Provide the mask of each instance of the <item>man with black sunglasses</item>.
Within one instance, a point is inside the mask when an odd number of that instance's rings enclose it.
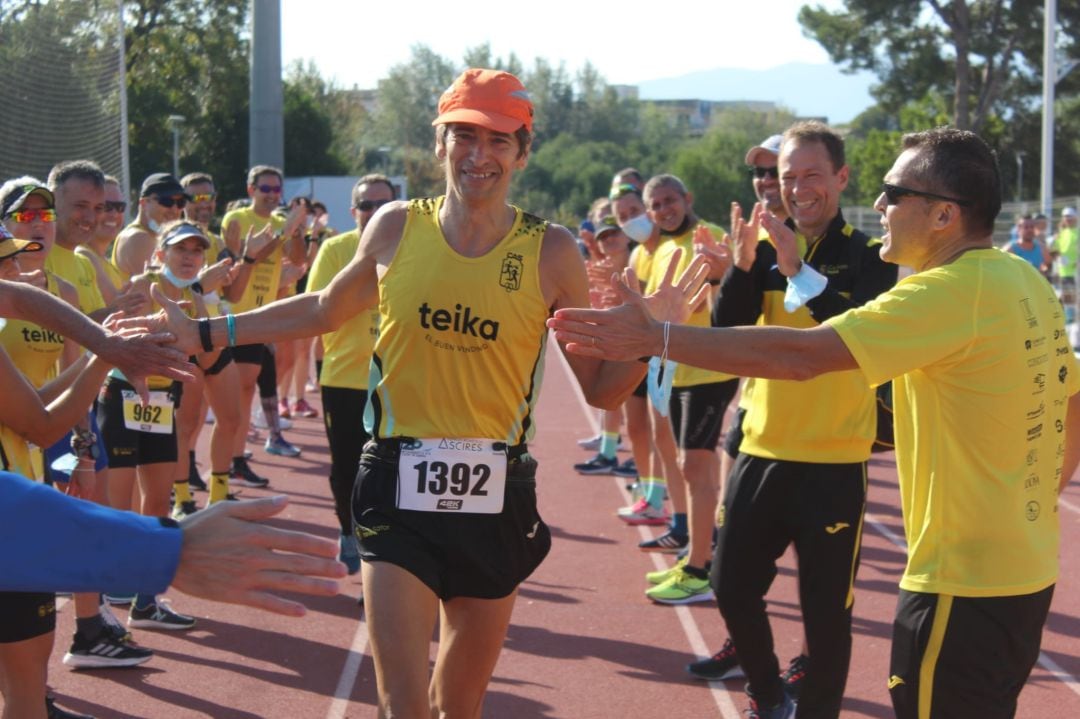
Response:
[[[369,365],[378,328],[378,308],[356,314],[336,330],[322,335],[324,354],[319,377],[325,426],[331,458],[329,480],[340,530],[339,557],[352,575],[360,571],[359,547],[352,531],[351,500],[363,446],[370,438],[364,427],[363,416],[368,394]],[[396,199],[396,190],[386,175],[370,174],[360,178],[352,190],[352,213],[356,228],[323,241],[308,278],[306,292],[321,292],[354,258],[362,231],[380,207]]]
[[[293,230],[306,219],[306,207],[298,203],[286,218],[273,211],[280,205],[284,182],[282,170],[268,165],[257,165],[248,170],[247,191],[251,205],[228,212],[222,220],[222,233],[227,247],[239,263],[239,272],[224,292],[224,297],[235,312],[257,308],[276,300],[280,284],[283,258],[287,256],[292,263],[299,265],[306,259],[303,237]],[[258,343],[233,347],[233,358],[240,371],[241,407],[250,407],[257,386],[269,433],[264,449],[271,454],[293,457],[300,455],[300,449],[282,437],[278,409],[276,366],[272,346]],[[235,436],[233,466],[229,478],[245,486],[265,487],[268,483],[266,479],[254,473],[244,456],[246,427],[240,425]],[[212,475],[211,498],[223,496],[227,487],[220,476]],[[254,250],[256,237],[269,230],[274,237],[258,251]]]
[[[790,386],[831,375],[854,373],[867,387],[894,380],[896,456],[908,555],[894,621],[888,686],[897,719],[924,717],[1014,717],[1018,696],[1039,656],[1041,636],[1059,571],[1059,497],[1080,463],[1080,370],[1066,334],[1062,308],[1051,287],[1033,266],[993,247],[994,222],[1001,208],[1001,179],[994,151],[974,133],[945,128],[904,135],[901,153],[885,176],[886,186],[875,203],[884,231],[879,249],[882,259],[916,270],[881,296],[813,327],[697,329],[673,326],[667,339],[662,324],[650,319],[630,290],[622,293],[627,304],[609,311],[558,311],[550,324],[570,352],[613,360],[650,354],[663,346],[676,361],[781,381]],[[856,529],[832,525],[838,535]]]
[[[178,179],[167,173],[153,173],[146,178],[142,184],[136,217],[117,237],[113,247],[112,260],[127,279],[144,272],[157,246],[159,227],[179,219],[189,199]]]

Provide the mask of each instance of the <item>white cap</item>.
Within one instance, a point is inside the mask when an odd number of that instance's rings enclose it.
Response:
[[[770,136],[759,145],[752,148],[746,153],[745,162],[748,166],[755,166],[760,153],[768,153],[774,158],[778,157],[782,141],[782,135],[779,134]]]
[[[1070,217],[1074,218],[1077,217],[1077,212],[1075,208],[1071,207],[1066,207],[1062,210],[1061,215],[1063,217]]]

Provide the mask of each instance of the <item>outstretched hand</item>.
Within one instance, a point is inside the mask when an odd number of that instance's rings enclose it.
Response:
[[[614,288],[621,302],[618,306],[603,310],[579,309],[559,309],[547,322],[548,327],[555,330],[555,338],[566,346],[567,351],[584,356],[619,361],[630,361],[644,356],[659,355],[662,349],[663,323],[679,324],[685,322],[708,290],[706,283],[708,267],[704,257],[696,256],[675,282],[673,277],[681,256],[680,249],[675,251],[657,290],[645,298],[641,296],[633,270],[628,268],[623,277],[613,279]]]
[[[98,354],[104,362],[119,369],[133,386],[145,404],[150,400],[146,379],[152,375],[159,375],[182,381],[193,381],[195,367],[188,361],[189,353],[174,345],[176,337],[158,316],[124,317],[123,313],[115,313],[106,318],[102,326],[109,332],[108,341]],[[155,284],[153,291],[158,291]]]
[[[307,611],[302,603],[282,598],[276,592],[296,592],[316,596],[334,596],[340,589],[335,579],[346,576],[346,567],[336,560],[337,543],[305,533],[285,530],[265,525],[263,521],[281,512],[287,505],[287,497],[277,496],[251,501],[221,502],[182,520],[183,542],[179,565],[172,585],[189,594],[217,601],[245,605],[284,615],[301,616]]]
[[[708,279],[717,281],[722,279],[732,265],[733,259],[730,236],[725,233],[721,241],[716,240],[708,226],[700,223],[694,232],[693,247],[695,254],[703,256],[708,263],[709,270]]]

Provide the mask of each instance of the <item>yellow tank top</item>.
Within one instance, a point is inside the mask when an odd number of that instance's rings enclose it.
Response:
[[[155,390],[167,389],[172,386],[174,380],[163,376],[152,375],[147,377],[148,389]],[[181,290],[180,302],[186,302],[185,312],[190,317],[196,317],[193,296],[193,291],[188,287]],[[151,271],[144,274],[152,284],[162,285],[167,282],[160,272]],[[109,370],[109,376],[118,378],[127,381],[126,377],[116,368]],[[151,301],[151,307],[147,314],[152,314],[157,312],[162,308],[155,302]]]
[[[368,430],[378,437],[404,436],[499,439],[516,445],[534,434],[533,409],[540,388],[547,331],[544,323],[549,314],[541,289],[538,264],[546,222],[515,207],[516,218],[508,234],[483,257],[464,257],[449,247],[437,220],[443,198],[411,200],[402,237],[391,265],[379,283],[380,328],[372,360],[369,403],[364,416]]]
[[[16,368],[27,378],[34,387],[39,389],[57,375],[57,364],[64,346],[64,337],[56,332],[23,320],[9,319],[0,331],[0,344],[11,359]],[[45,271],[47,291],[54,296],[59,297],[59,292],[56,277],[53,273]]]
[[[270,256],[257,263],[254,267],[243,294],[239,300],[231,303],[231,311],[238,313],[256,308],[276,300],[280,282],[282,250],[280,245]],[[258,216],[251,207],[235,210],[226,214],[222,223],[222,235],[226,234],[226,228],[233,223],[239,223],[241,238],[246,238],[250,229],[260,230],[268,223],[272,224],[275,231],[280,231],[285,223],[285,218],[276,215],[266,218]]]
[[[34,387],[39,389],[57,374],[58,361],[63,350],[64,338],[60,334],[26,321],[9,319],[0,331],[0,346],[6,351],[15,367],[23,374]],[[0,447],[3,455],[0,460],[5,469],[40,482],[44,476],[42,452],[40,448],[30,444],[22,437],[6,426],[0,426]],[[47,290],[50,294],[60,297],[55,274],[45,271]]]

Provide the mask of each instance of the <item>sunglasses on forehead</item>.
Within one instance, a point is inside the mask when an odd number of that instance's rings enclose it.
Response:
[[[54,209],[32,209],[30,210],[19,210],[11,212],[6,216],[11,218],[17,223],[31,223],[38,220],[48,223],[54,222],[56,218],[56,214]]]
[[[392,200],[363,200],[355,205],[356,209],[362,212],[371,212],[388,203]]]
[[[186,205],[188,200],[187,196],[179,195],[170,197],[156,196],[155,198],[156,202],[163,207],[168,208],[176,207],[182,210]]]
[[[609,193],[609,200],[616,200],[628,194],[636,194],[640,196],[640,191],[634,185],[627,183],[622,183],[617,185],[612,186]]]
[[[952,202],[964,207],[971,205],[970,201],[909,188],[889,183],[882,183],[882,192],[885,196],[887,205],[897,205],[903,196],[913,196],[942,201]]]
[[[757,179],[764,179],[770,177],[777,180],[779,176],[778,167],[764,167],[756,166],[749,169],[750,174]]]

